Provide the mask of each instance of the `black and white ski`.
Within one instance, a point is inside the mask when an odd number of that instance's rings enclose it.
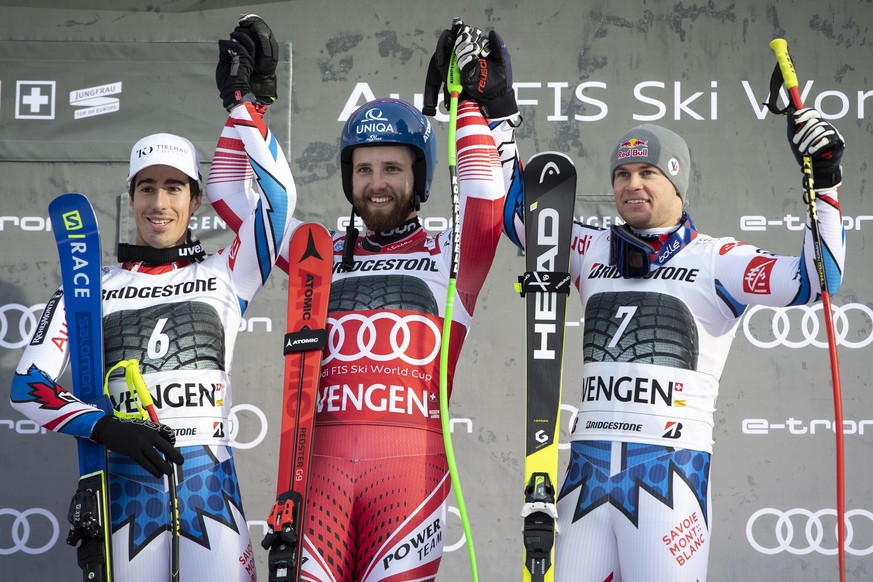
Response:
[[[551,582],[554,578],[554,552],[558,458],[559,413],[561,396],[566,305],[570,287],[569,262],[576,184],[576,171],[571,159],[561,153],[543,152],[530,158],[524,169],[524,209],[526,272],[519,280],[519,289],[526,302],[527,346],[526,373],[527,380],[525,472],[523,546],[524,559],[523,582]]]

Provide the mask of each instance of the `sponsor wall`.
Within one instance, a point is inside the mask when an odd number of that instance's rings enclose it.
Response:
[[[455,15],[504,35],[512,55],[517,95],[524,120],[518,134],[522,155],[556,149],[574,158],[579,174],[576,214],[585,223],[606,226],[616,222],[606,164],[613,143],[629,126],[657,122],[685,135],[692,153],[691,213],[702,232],[736,237],[781,254],[799,254],[804,216],[799,173],[785,139],[785,122],[764,110],[774,60],[766,44],[777,35],[789,40],[805,100],[833,120],[848,141],[841,198],[849,250],[846,277],[833,303],[843,382],[849,580],[869,580],[873,571],[873,486],[867,476],[873,459],[873,403],[869,357],[873,320],[869,263],[862,254],[873,241],[873,208],[867,198],[873,103],[871,32],[873,5],[868,0],[830,5],[804,0],[765,4],[744,0],[684,4],[658,0],[634,0],[603,9],[572,2],[483,2],[475,7],[452,0],[438,4],[377,0],[336,9],[287,1],[247,5],[157,0],[146,7],[126,1],[66,3],[36,0],[26,7],[0,0],[0,270],[0,435],[5,477],[0,481],[0,565],[8,579],[76,580],[75,552],[65,545],[67,507],[76,481],[75,447],[69,439],[43,430],[11,409],[6,387],[39,314],[60,280],[46,206],[53,196],[66,191],[84,191],[95,204],[104,240],[104,259],[111,262],[115,241],[129,239],[132,227],[123,192],[129,148],[142,134],[171,130],[189,137],[199,149],[206,171],[224,116],[214,85],[215,39],[228,33],[240,11],[263,14],[282,41],[281,95],[268,120],[287,153],[299,190],[298,216],[343,229],[349,212],[340,188],[336,151],[340,129],[352,110],[371,97],[393,95],[421,104],[425,69],[438,33]],[[740,323],[717,403],[710,580],[836,580],[833,406],[821,307],[751,308]],[[454,440],[483,581],[519,578],[523,451],[524,306],[511,287],[524,262],[505,240],[477,308],[475,322],[459,365],[452,407]],[[274,490],[285,283],[276,275],[247,312],[237,347],[234,381],[236,398],[231,428],[248,521],[255,543],[261,539]],[[581,313],[571,300],[562,415],[563,451],[580,396]],[[435,121],[440,159],[431,198],[423,212],[424,225],[434,233],[447,225],[449,191],[444,151],[446,115]],[[457,511],[451,509],[440,581],[470,579]],[[227,227],[207,208],[198,213],[194,227],[210,251],[229,239]],[[255,545],[261,577],[266,578],[265,554]]]

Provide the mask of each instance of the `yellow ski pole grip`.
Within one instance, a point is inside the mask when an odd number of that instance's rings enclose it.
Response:
[[[769,44],[776,57],[778,65],[782,74],[785,88],[790,91],[793,88],[798,86],[798,80],[792,60],[788,51],[787,41],[781,38],[775,38]]]

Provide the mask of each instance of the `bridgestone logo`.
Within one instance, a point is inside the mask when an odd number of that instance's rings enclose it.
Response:
[[[139,299],[169,297],[199,293],[205,293],[216,291],[218,287],[217,278],[213,277],[206,279],[201,279],[170,285],[138,288],[131,286],[122,287],[118,289],[102,289],[102,301],[141,298]]]
[[[596,430],[609,430],[624,431],[641,432],[642,428],[641,424],[626,423],[620,422],[612,422],[588,421],[585,426],[585,429]]]

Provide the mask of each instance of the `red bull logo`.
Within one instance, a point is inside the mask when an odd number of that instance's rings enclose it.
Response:
[[[647,140],[641,140],[636,138],[632,138],[622,143],[619,146],[617,154],[618,159],[621,159],[631,157],[648,157],[648,144]]]

